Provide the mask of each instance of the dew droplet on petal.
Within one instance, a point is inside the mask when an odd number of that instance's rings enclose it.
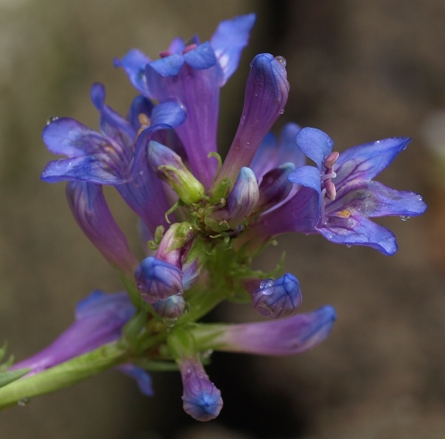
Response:
[[[173,327],[176,323],[178,319],[176,318],[164,318],[162,319],[164,323],[167,327]]]
[[[58,118],[57,116],[51,116],[49,117],[48,117],[46,121],[46,125],[49,125],[55,121],[59,119]]]
[[[277,61],[280,63],[285,67],[287,63],[287,60],[282,56],[276,56],[275,59]]]
[[[210,358],[213,353],[213,349],[209,349],[200,353],[201,360],[206,360]]]
[[[265,289],[273,286],[274,284],[274,280],[269,278],[268,279],[264,279],[260,284],[260,288],[263,289]]]

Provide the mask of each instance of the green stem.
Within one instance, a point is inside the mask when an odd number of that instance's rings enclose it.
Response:
[[[120,340],[103,346],[99,348],[61,364],[34,375],[17,380],[4,387],[0,388],[0,409],[17,403],[22,400],[52,392],[59,389],[64,388],[126,361],[128,354],[128,347],[124,345]]]
[[[181,316],[177,323],[179,324],[194,322],[198,320],[212,310],[216,306],[224,300],[224,296],[220,292],[215,289],[199,289],[201,290],[194,291],[186,299],[190,307],[190,311],[182,316]]]

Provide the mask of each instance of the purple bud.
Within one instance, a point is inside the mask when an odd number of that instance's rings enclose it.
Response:
[[[223,222],[229,226],[229,228],[234,228],[242,223],[254,210],[258,202],[259,196],[259,191],[256,177],[252,170],[247,167],[242,167],[234,186],[227,199],[227,204],[221,209],[216,211],[209,216],[209,220],[218,224]],[[212,226],[208,220],[208,224],[211,228]],[[219,229],[212,227],[217,231]]]
[[[276,356],[294,355],[311,349],[324,340],[329,334],[337,315],[333,307],[326,305],[312,312],[264,322],[230,325],[216,325],[213,330],[215,337],[211,339],[210,329],[204,329],[199,333],[192,333],[202,349],[211,348],[224,351]],[[206,344],[201,341],[212,340]]]
[[[181,316],[184,312],[186,305],[186,303],[182,295],[177,294],[166,298],[157,302],[153,305],[156,312],[162,317],[169,319],[175,319]]]
[[[260,288],[253,293],[253,306],[256,311],[263,316],[268,317],[275,318],[283,317],[295,314],[296,310],[302,303],[302,296],[299,283],[296,277],[289,273],[275,280],[271,279],[267,279],[261,282]]]
[[[180,269],[182,268],[182,258],[184,254],[190,246],[192,241],[193,241],[194,235],[191,225],[185,221],[181,223],[175,223],[171,225],[162,238],[156,251],[155,257],[164,261],[170,263]]]
[[[201,421],[208,421],[217,417],[222,409],[223,403],[220,392],[210,380],[205,371],[201,363],[195,358],[184,358],[179,363],[183,386],[183,405],[184,411],[196,420]]]
[[[135,275],[136,285],[142,296],[143,300],[149,303],[154,303],[176,294],[182,292],[182,280],[183,274],[180,269],[169,263],[151,256],[144,259],[136,270]]]
[[[285,199],[289,194],[294,185],[287,179],[290,173],[295,170],[295,165],[292,163],[286,163],[278,167],[267,172],[264,176],[259,187],[259,201],[256,210],[259,211],[265,211],[276,205]]]
[[[248,78],[243,111],[239,126],[229,152],[215,183],[215,188],[224,177],[234,182],[242,166],[250,165],[261,142],[279,116],[283,111],[288,98],[289,88],[284,58],[274,56],[270,54],[258,54],[252,62],[250,74]]]
[[[72,181],[67,184],[66,193],[68,202],[75,219],[84,233],[110,263],[124,273],[131,274],[137,264],[137,260],[129,248],[127,241],[123,233],[115,221],[110,212],[103,194],[101,185],[79,181]]]
[[[183,278],[183,287],[185,291],[198,281],[200,275],[205,262],[207,257],[206,244],[202,239],[195,239],[192,245],[184,255],[182,262]]]
[[[204,189],[202,185],[185,166],[179,155],[169,148],[155,141],[150,141],[148,147],[148,159],[151,166],[159,178],[170,185],[184,203],[189,204],[195,203],[201,200],[204,194]]]
[[[234,186],[227,200],[227,206],[230,214],[229,221],[235,224],[239,224],[252,213],[259,199],[259,191],[255,173],[248,167],[241,168],[241,169]]]

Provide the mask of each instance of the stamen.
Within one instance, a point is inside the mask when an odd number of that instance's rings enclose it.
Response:
[[[326,190],[324,187],[321,192],[321,201],[322,199],[321,206],[321,213],[320,211],[321,217],[321,224],[323,227],[326,223],[325,206],[324,202],[324,198],[326,194]]]
[[[334,164],[335,164],[339,157],[339,152],[335,151],[333,151],[325,158],[324,165],[327,169],[328,170],[332,170]]]
[[[159,57],[161,58],[165,58],[172,55],[172,52],[171,52],[167,50],[159,52]]]
[[[321,177],[321,181],[324,182],[324,192],[326,196],[329,200],[334,201],[336,197],[336,189],[335,185],[332,181],[333,178],[336,178],[337,174],[333,171],[333,167],[338,159],[340,154],[336,151],[333,151],[326,157],[323,163],[326,169],[325,173]]]
[[[183,51],[183,54],[185,54],[197,48],[197,44],[192,44],[188,45]]]
[[[336,178],[337,174],[334,172],[330,172],[332,173],[326,173],[321,177],[322,181],[324,181],[330,179]]]
[[[137,136],[139,136],[143,130],[144,131],[146,128],[150,127],[151,123],[150,118],[146,115],[142,113],[141,112],[138,116],[139,124],[140,122],[141,126],[138,131],[137,134]]]

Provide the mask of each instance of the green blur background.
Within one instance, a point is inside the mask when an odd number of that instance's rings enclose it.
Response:
[[[289,121],[322,129],[330,134],[339,149],[391,136],[412,136],[410,147],[378,179],[392,187],[422,193],[430,207],[426,214],[407,223],[395,217],[379,221],[397,233],[400,251],[390,258],[368,248],[335,246],[318,237],[286,236],[277,247],[271,247],[257,264],[266,269],[274,268],[282,252],[287,251],[286,268],[299,278],[304,296],[303,312],[328,303],[336,307],[339,316],[330,338],[316,349],[301,356],[284,359],[215,354],[207,372],[222,392],[225,404],[219,419],[205,425],[193,421],[182,412],[180,376],[174,373],[153,374],[155,397],[142,397],[133,381],[112,371],[72,387],[0,413],[0,439],[89,438],[128,439],[250,439],[259,438],[352,439],[445,438],[445,204],[443,200],[445,181],[440,172],[445,143],[440,116],[445,108],[445,3],[440,0],[310,0],[282,1],[227,0],[223,2],[196,0],[0,0],[0,339],[9,341],[9,350],[19,361],[45,347],[72,322],[74,305],[94,288],[117,292],[121,287],[117,276],[77,228],[65,201],[64,184],[44,184],[38,177],[50,156],[40,138],[48,116],[70,116],[95,129],[98,115],[89,100],[89,88],[95,80],[104,83],[108,91],[107,103],[124,115],[135,93],[122,70],[112,68],[112,60],[137,46],[153,58],[176,36],[209,38],[220,20],[255,11],[258,17],[249,45],[244,53],[238,70],[221,92],[220,150],[228,149],[240,116],[250,61],[257,52],[268,52],[286,57],[291,90],[288,105],[276,128]],[[112,191],[107,191],[115,216],[142,257],[136,231],[136,219]],[[225,306],[214,312],[213,319],[238,322],[259,319],[247,306]]]

